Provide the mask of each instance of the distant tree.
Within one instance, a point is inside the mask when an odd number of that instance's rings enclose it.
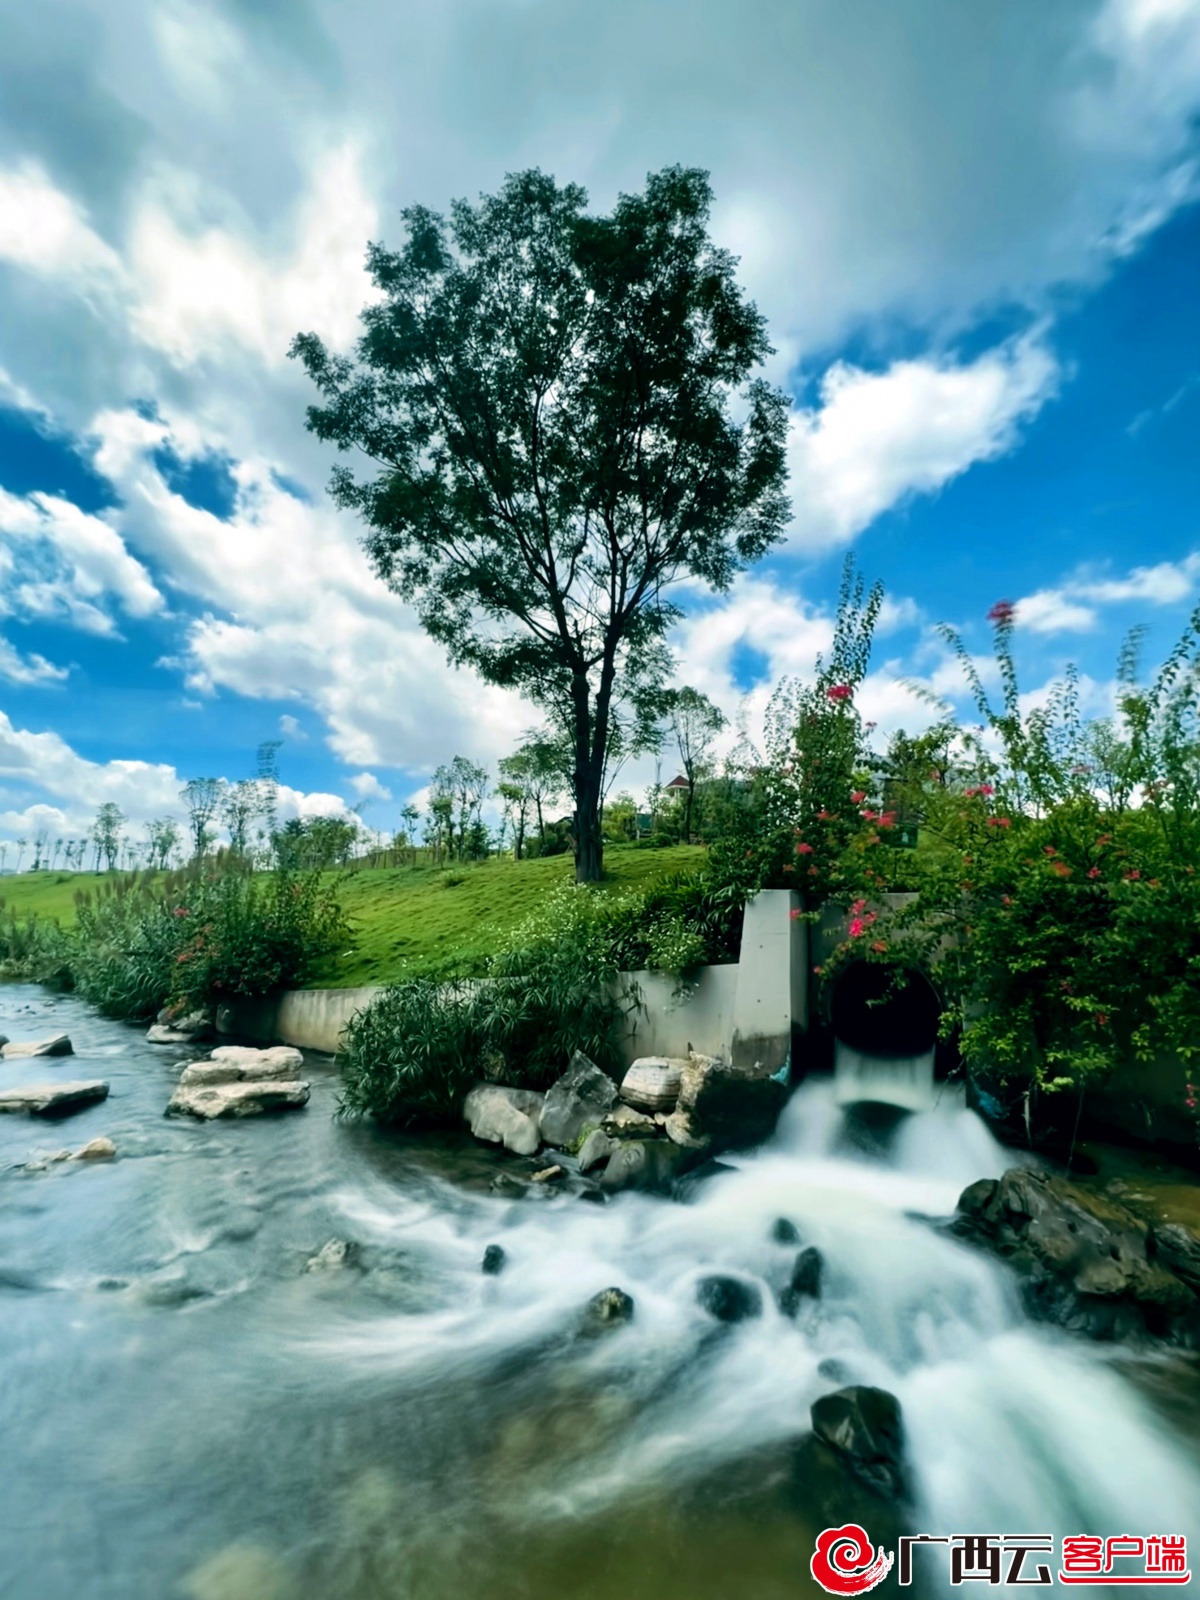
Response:
[[[164,871],[181,840],[181,831],[176,819],[169,817],[163,817],[146,823],[148,865]]]
[[[785,525],[787,397],[751,375],[770,352],[763,319],[735,284],[735,259],[708,238],[711,189],[705,173],[673,167],[649,178],[644,193],[620,196],[611,216],[588,216],[585,191],[532,170],[509,177],[497,195],[452,205],[449,221],[420,206],[405,211],[408,239],[397,254],[371,245],[367,260],[379,297],[366,309],[356,361],[333,354],[310,332],[292,343],[324,401],[308,411],[308,427],[321,438],[362,452],[379,473],[363,482],[339,466],[330,486],[337,504],[359,511],[369,528],[365,546],[380,577],[415,605],[426,631],[488,682],[518,689],[545,711],[569,745],[577,878],[588,882],[602,877],[601,809],[615,715],[622,706],[636,724],[641,700],[661,686],[669,663],[662,641],[679,613],[667,591],[685,577],[723,591],[740,567],[764,554]]]
[[[23,838],[16,839],[17,851],[17,857],[15,870],[18,874],[21,869],[21,861],[25,850],[27,846],[27,841]]]
[[[189,830],[191,835],[193,859],[199,860],[205,855],[216,837],[214,823],[223,802],[226,786],[224,778],[203,777],[191,779],[179,793],[187,809]]]
[[[269,842],[276,832],[279,782],[278,753],[284,741],[273,740],[260,743],[257,751],[256,762],[260,804],[259,814],[262,824],[259,837]]]
[[[36,829],[34,844],[35,856],[32,870],[40,870],[46,865],[50,849],[51,833],[48,827],[43,826]]]
[[[501,777],[496,793],[504,804],[503,825],[512,829],[514,859],[521,860],[524,854],[524,845],[532,801],[528,785],[521,770],[521,759],[518,755],[501,759],[498,765]]]
[[[415,842],[416,830],[421,818],[420,808],[414,802],[409,802],[402,809],[400,816],[400,827],[397,834],[398,838],[402,837],[404,842],[404,850],[410,861],[415,860]]]
[[[533,736],[526,740],[511,759],[520,759],[524,776],[523,780],[536,813],[540,845],[545,843],[546,832],[544,810],[555,803],[569,787],[568,777],[570,756],[564,741],[542,736]]]
[[[244,857],[249,854],[252,826],[256,819],[264,818],[271,808],[262,779],[240,779],[224,789],[220,803],[220,813],[230,837],[230,848],[236,855]]]
[[[346,865],[360,839],[360,825],[357,818],[335,816],[290,820],[277,830],[272,841],[277,861],[285,870],[326,870],[339,865]]]
[[[110,871],[115,869],[119,859],[122,843],[121,831],[127,818],[114,802],[106,802],[99,807],[91,831],[91,839],[95,848],[97,870],[102,859]]]
[[[436,769],[431,787],[431,806],[444,803],[446,796],[450,800],[448,841],[457,859],[464,859],[467,854],[467,838],[469,829],[480,820],[480,811],[487,792],[489,778],[487,768],[471,762],[468,758],[456,754],[452,761]]]
[[[691,843],[693,814],[697,782],[711,769],[711,749],[716,738],[726,725],[726,717],[706,696],[693,688],[685,686],[671,693],[669,701],[669,716],[671,730],[687,784],[683,833],[686,841]]]

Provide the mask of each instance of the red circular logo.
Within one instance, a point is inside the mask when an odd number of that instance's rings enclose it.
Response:
[[[848,1524],[839,1528],[824,1530],[817,1538],[815,1552],[809,1563],[813,1578],[828,1593],[841,1596],[863,1594],[876,1587],[887,1575],[893,1564],[893,1555],[881,1548],[876,1552],[860,1525]]]

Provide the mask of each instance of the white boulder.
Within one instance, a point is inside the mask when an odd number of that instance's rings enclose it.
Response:
[[[269,1112],[303,1108],[309,1100],[310,1088],[309,1083],[295,1080],[258,1080],[201,1085],[179,1084],[166,1108],[166,1115],[189,1115],[200,1119],[237,1118]]]
[[[679,1096],[683,1070],[687,1064],[686,1060],[663,1057],[644,1057],[633,1061],[620,1085],[620,1098],[640,1110],[651,1112],[669,1112],[674,1109]]]
[[[539,1122],[544,1096],[538,1092],[490,1084],[480,1084],[470,1091],[464,1102],[463,1113],[473,1135],[483,1141],[497,1143],[516,1154],[529,1155],[536,1153],[540,1143]]]

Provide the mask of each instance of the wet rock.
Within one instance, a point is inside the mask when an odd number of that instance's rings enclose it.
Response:
[[[631,1296],[618,1287],[610,1287],[600,1291],[589,1300],[584,1310],[580,1331],[585,1336],[594,1336],[631,1321],[634,1315],[635,1305]]]
[[[209,1060],[190,1063],[184,1068],[179,1081],[183,1087],[198,1087],[247,1081],[295,1080],[298,1069],[303,1068],[303,1058],[300,1052],[289,1047],[278,1047],[261,1051],[243,1050],[239,1047],[221,1047],[230,1050],[238,1049],[236,1055],[225,1055],[215,1051]]]
[[[255,1080],[255,1081],[193,1086],[180,1085],[173,1094],[166,1110],[166,1115],[187,1115],[201,1119],[234,1118],[302,1108],[309,1100],[310,1087],[307,1082],[295,1081]]]
[[[29,1173],[37,1173],[49,1170],[52,1166],[61,1164],[71,1159],[73,1153],[68,1149],[62,1149],[39,1157],[25,1164],[23,1170]]]
[[[814,1438],[833,1452],[858,1482],[885,1500],[902,1500],[908,1493],[904,1451],[905,1439],[900,1403],[888,1391],[868,1386],[853,1386],[819,1398],[810,1408]]]
[[[212,1016],[201,1010],[177,1015],[169,1008],[164,1008],[146,1034],[147,1042],[157,1044],[188,1044],[204,1042],[215,1037],[216,1031]]]
[[[621,1190],[669,1192],[675,1183],[696,1161],[696,1153],[664,1141],[622,1140],[599,1179],[602,1189],[610,1193]]]
[[[666,1131],[670,1139],[684,1148],[704,1150],[711,1153],[760,1143],[771,1134],[788,1095],[788,1088],[771,1077],[765,1065],[735,1066],[715,1058],[692,1056],[682,1071],[677,1107],[667,1120]]]
[[[115,1158],[117,1151],[114,1143],[109,1137],[101,1136],[88,1142],[75,1152],[73,1159],[81,1161],[106,1160]]]
[[[711,1275],[701,1280],[697,1287],[697,1302],[715,1319],[724,1323],[735,1323],[760,1317],[763,1309],[761,1292],[757,1286],[740,1279],[724,1275]]]
[[[717,1159],[704,1156],[702,1152],[692,1152],[687,1170],[672,1186],[671,1193],[674,1200],[689,1204],[712,1178],[735,1171],[734,1167]]]
[[[580,1147],[577,1158],[579,1172],[585,1173],[608,1161],[618,1148],[617,1142],[606,1135],[599,1127],[589,1133]]]
[[[6,1060],[45,1057],[58,1057],[74,1054],[71,1038],[63,1032],[35,1041],[7,1041],[0,1049],[0,1058]]]
[[[327,1241],[305,1264],[305,1273],[333,1271],[356,1265],[360,1249],[354,1242],[334,1238]]]
[[[620,1084],[620,1098],[629,1105],[641,1110],[652,1112],[669,1112],[674,1109],[679,1097],[682,1070],[687,1064],[686,1059],[659,1057],[645,1057],[634,1060]]]
[[[498,1275],[504,1268],[507,1258],[504,1248],[498,1244],[493,1243],[486,1247],[482,1260],[481,1269],[484,1275]]]
[[[600,1127],[601,1132],[611,1140],[653,1138],[658,1135],[659,1128],[654,1118],[628,1105],[619,1105],[603,1117]]]
[[[823,1257],[817,1247],[809,1246],[799,1252],[795,1260],[788,1284],[780,1295],[780,1306],[786,1315],[795,1316],[804,1298],[820,1299],[823,1268]]]
[[[617,1088],[612,1079],[580,1052],[576,1050],[566,1071],[547,1091],[541,1108],[540,1123],[541,1136],[547,1143],[563,1149],[572,1147],[586,1127],[598,1124],[617,1099]]]
[[[530,1179],[531,1183],[551,1183],[564,1177],[564,1170],[562,1166],[555,1164],[534,1173]]]
[[[770,1236],[773,1242],[783,1245],[796,1245],[800,1243],[800,1234],[794,1223],[787,1219],[780,1216],[772,1225]]]
[[[500,1144],[515,1154],[530,1155],[535,1154],[540,1144],[539,1117],[544,1097],[538,1092],[489,1084],[480,1084],[470,1091],[464,1102],[463,1113],[473,1135],[483,1141]]]
[[[1173,1253],[1169,1233],[1165,1252],[1160,1233],[1113,1198],[1089,1192],[1062,1177],[1013,1168],[997,1180],[983,1180],[968,1187],[961,1196],[951,1232],[1007,1259],[1018,1274],[1028,1312],[1095,1339],[1122,1339],[1148,1335],[1192,1346],[1200,1342],[1200,1301],[1184,1274],[1171,1269],[1171,1261],[1187,1269],[1186,1252]]]
[[[73,1114],[105,1099],[109,1092],[109,1083],[99,1080],[89,1080],[24,1086],[0,1091],[0,1113],[24,1113],[51,1118]]]
[[[1157,1262],[1195,1292],[1200,1295],[1200,1238],[1180,1224],[1155,1224],[1152,1229],[1153,1253]]]
[[[826,1380],[841,1385],[845,1385],[849,1382],[850,1370],[844,1362],[836,1358],[826,1358],[819,1363],[817,1370],[819,1376]]]

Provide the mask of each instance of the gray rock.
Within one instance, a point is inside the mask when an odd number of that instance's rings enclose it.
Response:
[[[785,1245],[796,1245],[800,1243],[800,1234],[794,1223],[788,1219],[780,1217],[773,1223],[770,1236],[773,1242]]]
[[[464,1102],[463,1113],[473,1135],[486,1142],[499,1143],[515,1154],[533,1155],[539,1147],[539,1116],[544,1096],[533,1091],[481,1083],[469,1092]]]
[[[734,1323],[760,1317],[762,1313],[762,1296],[758,1286],[727,1275],[711,1275],[702,1279],[697,1286],[697,1302],[715,1319],[724,1323]]]
[[[156,1016],[155,1027],[182,1036],[161,1042],[181,1042],[181,1038],[191,1041],[201,1041],[213,1038],[216,1032],[213,1016],[204,1009],[182,1014],[177,1007],[164,1007]],[[154,1029],[150,1029],[151,1042],[157,1042],[152,1037]]]
[[[73,1159],[82,1161],[103,1160],[114,1159],[117,1153],[115,1145],[111,1139],[104,1136],[100,1136],[91,1140],[74,1153]]]
[[[550,1144],[563,1149],[573,1146],[586,1126],[598,1124],[617,1099],[617,1088],[613,1080],[578,1050],[572,1058],[567,1070],[551,1087],[544,1097],[540,1121],[541,1137]]]
[[[770,1076],[765,1066],[737,1066],[712,1058],[693,1056],[682,1070],[678,1102],[665,1127],[669,1138],[683,1148],[713,1153],[760,1143],[771,1135],[787,1097],[787,1088]]]
[[[487,1246],[482,1259],[481,1269],[484,1275],[497,1275],[502,1271],[507,1259],[506,1253],[502,1246],[494,1243]]]
[[[220,1118],[237,1118],[269,1112],[303,1108],[309,1100],[309,1083],[300,1081],[255,1080],[251,1081],[189,1087],[181,1085],[176,1089],[166,1109],[166,1115],[188,1115],[205,1120]]]
[[[189,1064],[182,1073],[179,1082],[185,1087],[214,1085],[246,1081],[294,1080],[298,1068],[303,1067],[303,1059],[299,1051],[285,1047],[270,1050],[246,1052],[241,1057],[220,1057]]]
[[[1171,1269],[1187,1266],[1182,1254],[1172,1253],[1170,1232],[1164,1252],[1161,1233],[1119,1203],[1055,1176],[1019,1168],[1008,1171],[998,1180],[982,1180],[963,1191],[951,1232],[1007,1258],[1019,1276],[1026,1308],[1032,1314],[1097,1339],[1124,1339],[1146,1334],[1194,1347],[1200,1342],[1200,1303],[1184,1272]]]
[[[599,1129],[611,1140],[654,1138],[660,1129],[654,1117],[623,1103],[617,1106],[602,1118]]]
[[[618,1148],[617,1142],[606,1135],[599,1127],[589,1133],[579,1150],[577,1160],[579,1171],[585,1173],[608,1161]]]
[[[665,1141],[622,1140],[599,1180],[602,1190],[609,1192],[631,1189],[646,1191],[669,1192],[675,1183],[697,1160],[697,1154]]]
[[[327,1241],[305,1264],[305,1273],[322,1272],[341,1269],[355,1264],[358,1254],[358,1246],[353,1242],[334,1238]]]
[[[907,1490],[904,1462],[904,1431],[900,1403],[888,1391],[868,1386],[853,1386],[822,1397],[812,1405],[811,1414],[814,1436],[838,1455],[856,1478],[879,1495],[889,1499],[902,1498]]]
[[[658,1111],[669,1112],[674,1109],[679,1096],[683,1068],[688,1064],[686,1059],[659,1057],[644,1057],[633,1061],[620,1085],[620,1096],[627,1104],[652,1113]]]
[[[42,1057],[59,1057],[73,1054],[73,1046],[69,1036],[63,1032],[37,1041],[7,1041],[0,1049],[0,1057],[6,1060]]]
[[[585,1336],[595,1336],[627,1323],[633,1319],[635,1307],[632,1297],[618,1287],[610,1287],[600,1291],[589,1300],[584,1310],[580,1331]]]
[[[1159,1264],[1172,1273],[1195,1292],[1200,1294],[1200,1238],[1179,1224],[1157,1224],[1151,1229],[1155,1257]]]
[[[69,1115],[104,1100],[109,1092],[109,1083],[99,1080],[33,1085],[0,1091],[0,1113],[13,1113],[26,1112],[36,1116],[55,1117]]]

